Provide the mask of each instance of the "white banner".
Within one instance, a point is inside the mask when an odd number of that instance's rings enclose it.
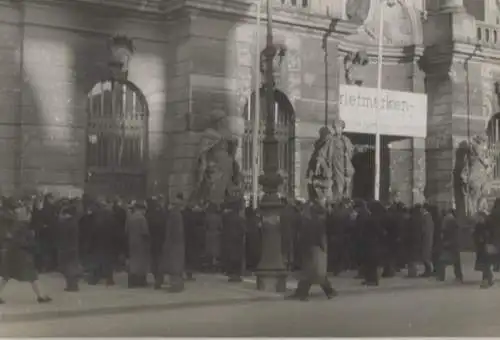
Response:
[[[379,118],[379,131],[381,135],[399,136],[418,137],[425,138],[427,131],[427,95],[406,92],[382,90],[381,108]],[[340,85],[339,101],[340,117],[346,122],[345,131],[355,133],[364,133],[375,134],[377,127],[377,89],[346,85]]]

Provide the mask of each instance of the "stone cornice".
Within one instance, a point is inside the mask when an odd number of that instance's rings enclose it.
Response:
[[[399,62],[403,61],[410,62],[420,58],[424,52],[424,46],[419,46],[412,45],[408,46],[384,46],[383,51],[383,60],[390,62]],[[344,53],[353,52],[357,51],[362,50],[366,51],[370,60],[376,60],[378,55],[378,47],[375,45],[369,44],[362,42],[354,42],[343,39],[339,41],[339,50]]]

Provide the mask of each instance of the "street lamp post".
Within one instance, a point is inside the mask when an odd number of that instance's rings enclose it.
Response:
[[[253,198],[252,202],[252,206],[255,211],[258,207],[259,195],[260,156],[260,108],[261,110],[260,97],[261,80],[260,69],[260,34],[261,14],[262,0],[258,0],[257,4],[256,21],[256,39],[255,62],[256,67],[255,78],[255,91],[253,123],[252,146],[252,157],[253,161],[252,166],[252,194]]]
[[[380,200],[380,188],[381,166],[380,168],[381,160],[381,146],[380,123],[380,118],[382,107],[382,94],[383,58],[383,49],[384,27],[384,5],[386,4],[391,7],[395,5],[395,0],[381,0],[380,6],[379,25],[378,51],[377,58],[378,65],[377,76],[377,94],[376,117],[375,146],[375,169],[374,192],[374,200]]]
[[[287,275],[282,256],[281,248],[280,214],[282,206],[278,191],[283,179],[279,173],[278,152],[278,141],[275,134],[275,83],[273,71],[274,60],[277,55],[277,49],[273,42],[272,0],[267,0],[267,31],[266,46],[263,53],[265,64],[264,70],[265,75],[266,122],[265,129],[263,166],[264,164],[264,174],[258,179],[262,186],[264,194],[260,205],[263,223],[262,247],[261,258],[256,271],[257,281],[257,289],[281,292],[286,292],[286,279]]]

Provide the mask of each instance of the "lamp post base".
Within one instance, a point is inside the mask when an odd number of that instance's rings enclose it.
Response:
[[[281,272],[256,272],[257,280],[257,290],[262,291],[272,292],[285,293],[286,291],[286,283],[287,273]]]

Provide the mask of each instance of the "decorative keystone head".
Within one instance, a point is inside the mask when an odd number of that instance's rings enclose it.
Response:
[[[363,83],[361,72],[357,72],[360,67],[367,65],[369,61],[368,56],[366,52],[362,50],[363,51],[351,52],[345,56],[344,60],[345,80],[346,84],[351,85],[356,85],[360,86],[364,84]]]
[[[116,35],[110,39],[109,44],[110,56],[110,60],[109,64],[112,69],[123,73],[128,72],[129,62],[135,50],[133,44],[132,40],[125,36],[120,35]]]

